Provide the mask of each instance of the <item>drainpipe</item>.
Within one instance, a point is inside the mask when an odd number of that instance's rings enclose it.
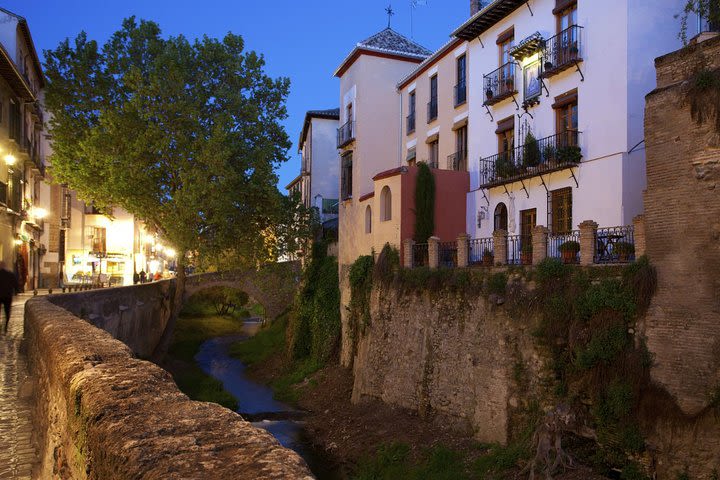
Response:
[[[398,146],[397,144],[398,150],[397,154],[398,156],[398,162],[397,166],[402,168],[402,150],[403,128],[403,99],[402,92],[398,90],[399,104],[399,125]]]

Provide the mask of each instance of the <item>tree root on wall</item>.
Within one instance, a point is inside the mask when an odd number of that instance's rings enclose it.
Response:
[[[528,480],[534,480],[536,473],[544,475],[544,479],[551,479],[560,469],[564,470],[576,468],[575,460],[562,448],[562,437],[564,433],[571,433],[588,438],[595,438],[595,433],[583,424],[578,415],[569,406],[562,404],[547,413],[533,435],[531,445],[535,451],[535,455],[525,468],[517,475],[520,476],[529,473]]]

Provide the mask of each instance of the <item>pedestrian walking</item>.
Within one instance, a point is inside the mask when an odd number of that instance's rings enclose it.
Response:
[[[5,322],[3,331],[7,332],[11,312],[11,308],[13,297],[18,291],[18,283],[15,274],[7,269],[5,262],[0,261],[0,302],[3,305],[5,313]]]

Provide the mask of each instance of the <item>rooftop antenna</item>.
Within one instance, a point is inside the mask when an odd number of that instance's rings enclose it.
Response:
[[[413,15],[414,9],[418,7],[419,6],[427,6],[427,0],[410,0],[410,5],[411,13],[410,11],[411,29],[411,39],[414,39],[414,26]]]
[[[391,26],[391,17],[395,15],[391,5],[388,5],[388,6],[385,10],[388,16],[388,28],[392,27]]]

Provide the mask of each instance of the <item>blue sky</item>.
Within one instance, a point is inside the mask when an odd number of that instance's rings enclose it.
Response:
[[[183,34],[192,39],[204,34],[219,38],[229,31],[244,36],[247,48],[264,54],[267,64],[266,70],[272,77],[285,76],[291,78],[291,91],[288,101],[289,118],[283,123],[294,145],[289,152],[290,160],[280,167],[278,185],[281,189],[299,173],[299,158],[296,145],[306,110],[337,107],[339,82],[331,75],[355,44],[387,26],[387,16],[384,11],[390,2],[396,13],[392,19],[392,28],[410,37],[410,0],[393,1],[387,0],[311,0],[307,1],[271,0],[207,0],[201,1],[171,0],[65,0],[6,0],[1,6],[27,18],[39,55],[43,50],[55,48],[65,37],[74,38],[81,30],[102,43],[119,27],[123,18],[133,15],[158,22],[166,35]],[[418,7],[413,15],[414,40],[434,51],[448,40],[450,32],[469,16],[469,2],[465,0],[427,0],[427,6]]]

